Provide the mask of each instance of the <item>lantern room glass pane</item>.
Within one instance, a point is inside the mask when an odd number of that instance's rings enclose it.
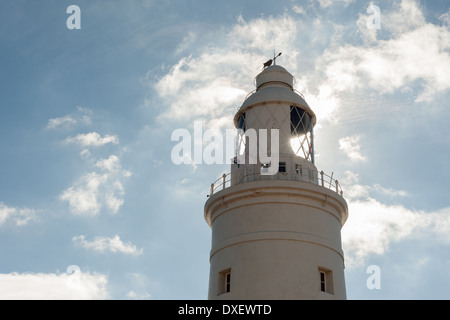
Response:
[[[245,121],[246,113],[244,113],[246,112],[242,113],[239,119],[238,124],[238,129],[240,129],[244,131],[246,130]]]
[[[290,113],[290,117],[291,123],[290,121],[291,129],[291,135],[295,136],[304,134],[308,132],[312,129],[311,124],[312,120],[309,114],[304,110],[298,107],[292,106],[291,105]]]
[[[246,116],[246,112],[242,113],[240,117],[239,117],[237,129],[238,129],[238,138],[236,148],[236,152],[238,155],[242,155],[245,153],[246,143],[246,138],[245,134],[246,126],[245,120]]]
[[[290,109],[290,129],[292,138],[291,141],[291,146],[293,150],[296,155],[306,159],[314,163],[313,136],[313,121],[310,115],[306,111],[299,107],[291,106]]]

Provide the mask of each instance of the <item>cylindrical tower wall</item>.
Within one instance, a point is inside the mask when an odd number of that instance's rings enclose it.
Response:
[[[344,199],[336,193],[320,186],[292,181],[259,181],[236,186],[226,189],[212,196],[205,205],[205,218],[211,226],[213,235],[210,259],[211,265],[209,295],[209,299],[345,299],[344,260],[341,245],[340,230],[347,216],[347,206]],[[328,272],[329,279],[327,291],[321,291],[320,271]],[[231,279],[229,292],[224,292],[222,274],[230,270]]]

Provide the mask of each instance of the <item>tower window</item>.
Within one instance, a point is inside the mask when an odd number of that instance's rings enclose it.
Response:
[[[325,293],[334,294],[333,280],[332,275],[332,271],[324,268],[319,268],[319,277],[320,287],[320,291]]]
[[[231,272],[227,272],[225,275],[225,293],[226,293],[230,292],[231,284]]]
[[[322,292],[326,292],[326,276],[325,272],[322,272],[321,270],[320,275],[320,289]]]
[[[312,182],[315,180],[314,177],[314,171],[310,169],[308,171],[309,180]]]
[[[286,173],[286,162],[280,162],[279,165],[279,173]]]
[[[229,293],[231,290],[231,269],[227,269],[220,272],[219,271],[218,278],[218,293],[216,294],[220,295],[222,294]]]

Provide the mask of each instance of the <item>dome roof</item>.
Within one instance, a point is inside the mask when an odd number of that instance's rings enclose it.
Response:
[[[294,82],[294,78],[293,75],[289,73],[286,69],[278,65],[274,65],[264,69],[256,78],[256,87],[258,91],[264,84],[271,83],[276,83],[288,85],[292,90]]]
[[[245,112],[248,108],[267,103],[284,103],[295,106],[300,107],[308,113],[312,117],[314,125],[316,124],[316,116],[302,96],[294,91],[293,88],[294,77],[284,68],[276,64],[265,69],[259,74],[256,77],[256,85],[257,89],[254,93],[247,97],[236,114],[234,118],[235,125],[237,125],[240,115]]]

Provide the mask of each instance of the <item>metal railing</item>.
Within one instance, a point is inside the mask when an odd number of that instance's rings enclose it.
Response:
[[[281,180],[305,182],[315,184],[334,191],[343,197],[343,191],[338,181],[333,178],[333,173],[329,176],[322,171],[318,172],[319,171],[308,169],[302,169],[308,173],[306,174],[295,174],[291,175],[279,172],[274,175],[261,175],[259,172],[255,173],[249,173],[245,172],[241,175],[240,172],[229,173],[225,173],[214,182],[211,184],[209,197],[214,194],[231,186],[256,181],[268,181]]]
[[[303,99],[303,100],[307,101],[306,100],[304,96],[301,92],[294,88],[293,91],[302,97]]]

